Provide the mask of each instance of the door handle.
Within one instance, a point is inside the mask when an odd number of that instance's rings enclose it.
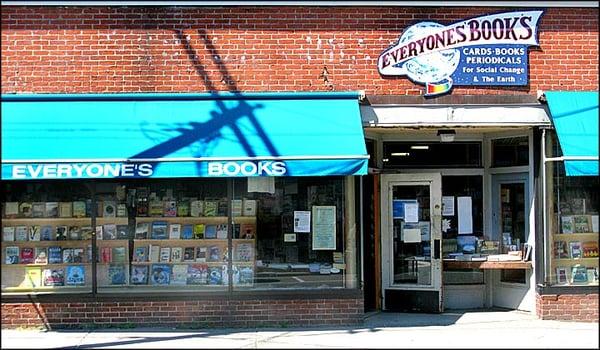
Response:
[[[434,242],[434,259],[440,259],[441,253],[441,240],[439,239],[435,239]]]

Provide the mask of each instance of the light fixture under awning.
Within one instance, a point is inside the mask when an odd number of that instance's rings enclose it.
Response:
[[[229,177],[234,176],[298,176],[365,175],[367,171],[367,155],[358,104],[358,93],[215,93],[211,94],[93,94],[71,95],[2,95],[2,179],[109,178]]]
[[[551,114],[552,121],[556,130],[565,161],[565,171],[567,176],[598,176],[598,140],[599,113],[598,92],[544,92]]]

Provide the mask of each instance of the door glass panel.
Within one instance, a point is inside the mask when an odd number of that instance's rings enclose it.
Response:
[[[430,209],[430,187],[426,185],[397,185],[392,187],[392,206],[393,232],[393,284],[408,284],[431,285],[431,232]]]
[[[524,183],[513,183],[509,184],[500,184],[500,223],[501,227],[503,252],[523,250],[523,244],[526,242],[525,231],[526,224],[525,219],[525,188]],[[525,270],[501,270],[501,282],[525,283]]]

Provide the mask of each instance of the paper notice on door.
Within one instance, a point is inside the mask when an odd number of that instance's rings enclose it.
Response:
[[[404,229],[403,232],[404,243],[420,243],[421,241],[421,230],[417,228],[418,229]]]
[[[454,202],[454,196],[443,196],[442,199],[442,216],[453,216],[455,215]]]
[[[458,234],[472,234],[473,230],[472,225],[472,199],[468,195],[464,197],[457,197],[458,209]]]
[[[404,216],[405,222],[410,223],[416,223],[419,221],[418,218],[418,203],[404,203]]]

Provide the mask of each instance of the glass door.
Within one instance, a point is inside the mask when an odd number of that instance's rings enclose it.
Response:
[[[402,311],[441,312],[441,235],[440,231],[441,221],[441,174],[425,174],[382,175],[382,182],[382,274],[384,309]]]
[[[501,253],[507,254],[512,251],[525,251],[525,244],[531,244],[532,240],[529,236],[529,219],[531,207],[529,191],[528,173],[512,173],[492,175],[492,236],[500,242]],[[524,269],[504,269],[494,271],[492,284],[493,293],[492,302],[493,306],[531,311],[535,304],[533,292],[530,286],[530,282],[532,271]]]

